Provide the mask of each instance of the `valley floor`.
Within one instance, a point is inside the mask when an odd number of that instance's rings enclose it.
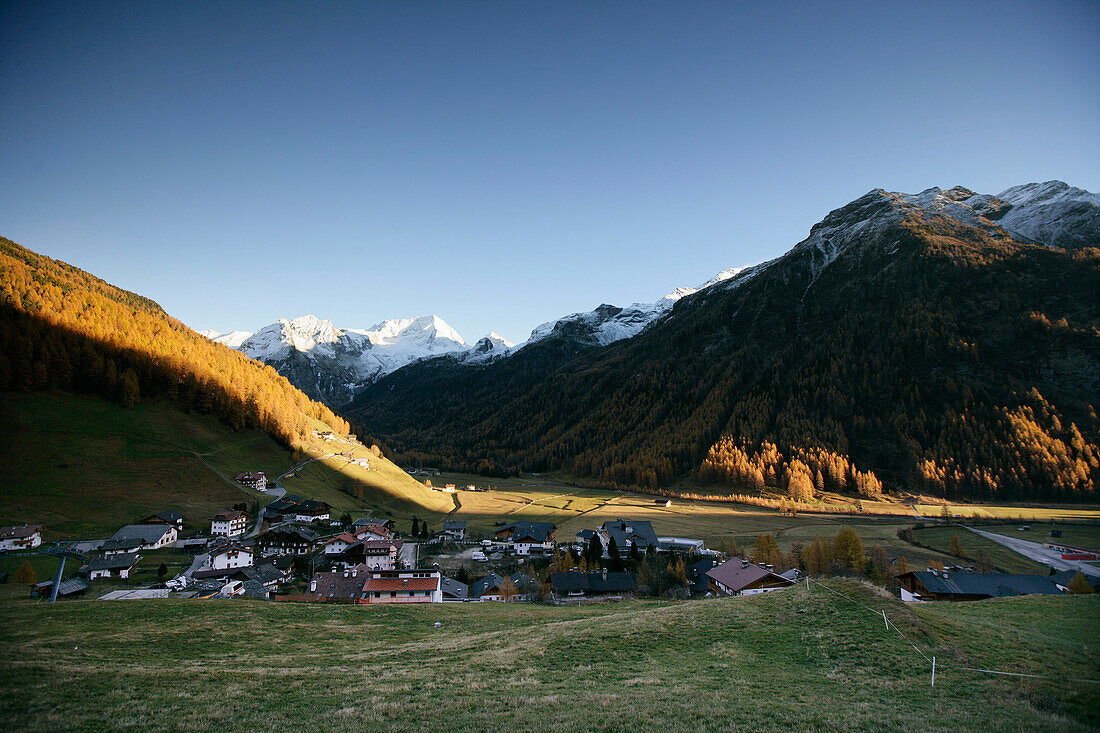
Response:
[[[63,602],[53,605],[13,600],[0,602],[0,656],[0,726],[6,729],[330,730],[334,729],[557,730],[1090,730],[1100,725],[1100,687],[1070,680],[1095,677],[1100,665],[1100,597],[1028,597],[968,603],[907,606],[855,582],[832,581],[759,596],[675,603],[639,601],[572,607],[495,603],[422,607],[317,606],[244,601]],[[884,610],[924,654],[938,657],[935,688],[925,658],[894,631],[886,631],[878,608]],[[963,666],[1043,675],[1053,679],[996,676],[966,671]]]

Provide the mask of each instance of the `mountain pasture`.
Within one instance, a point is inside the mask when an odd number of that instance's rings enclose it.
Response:
[[[560,607],[496,603],[411,607],[321,606],[244,601],[64,602],[52,605],[21,601],[0,601],[0,620],[9,632],[0,639],[0,653],[9,661],[0,672],[0,720],[8,730],[157,728],[200,730],[293,728],[299,730],[369,727],[396,730],[448,729],[603,730],[647,729],[840,730],[1086,730],[1100,723],[1100,701],[1095,687],[1066,680],[1093,676],[1100,666],[1097,597],[1029,597],[961,604],[906,605],[858,583],[831,581],[829,587],[818,585],[751,597],[674,603],[650,601]],[[893,630],[885,631],[879,608],[926,654],[938,657],[936,687],[931,687],[931,665]],[[977,667],[1049,676],[1050,680],[998,677],[960,669]]]

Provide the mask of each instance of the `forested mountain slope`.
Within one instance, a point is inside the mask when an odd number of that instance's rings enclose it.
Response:
[[[824,489],[876,494],[882,485],[944,496],[1094,500],[1100,476],[1096,404],[1100,386],[1100,245],[1095,237],[1096,205],[1086,200],[1078,212],[1033,213],[1029,227],[1073,232],[1072,250],[1038,243],[1018,231],[1012,235],[996,222],[1013,206],[963,189],[930,190],[914,196],[876,190],[829,214],[788,254],[677,302],[670,314],[633,338],[602,347],[564,332],[530,345],[509,358],[480,366],[443,358],[417,363],[385,377],[358,397],[344,413],[385,437],[405,458],[476,470],[564,470],[609,485],[659,487],[686,473],[733,489],[772,487],[799,499]]]
[[[144,401],[163,401],[171,407],[157,414],[173,415],[177,409],[216,417],[233,432],[259,428],[303,459],[322,452],[311,432],[331,428],[346,435],[350,425],[321,403],[313,402],[272,369],[204,337],[167,315],[155,302],[112,285],[70,265],[38,254],[0,237],[0,398],[6,422],[4,456],[19,456],[28,481],[0,492],[8,500],[9,517],[42,520],[58,509],[50,497],[62,491],[72,500],[83,493],[101,492],[106,480],[71,483],[63,472],[35,469],[34,460],[70,467],[108,428],[95,424],[95,431],[82,431],[75,421],[65,440],[87,442],[69,449],[59,443],[46,454],[30,451],[29,446],[42,444],[19,406],[35,402],[8,398],[10,393],[58,390],[71,393],[101,395],[127,408]],[[335,466],[331,483],[357,498],[400,508],[405,501],[415,510],[448,511],[452,505],[379,457],[369,475],[343,476]],[[108,462],[90,473],[109,478],[115,498],[159,512],[166,492],[150,491],[149,480],[130,463],[111,466]],[[163,440],[162,470],[190,439],[181,421],[179,435]],[[274,465],[269,455],[252,455],[243,451],[238,471]],[[172,419],[157,420],[158,428],[171,432]],[[206,448],[225,451],[233,436],[217,434],[227,445]],[[293,452],[285,452],[279,459],[291,462]],[[181,475],[191,457],[179,461]],[[168,483],[173,491],[186,481]],[[48,476],[55,474],[60,478],[51,485]]]

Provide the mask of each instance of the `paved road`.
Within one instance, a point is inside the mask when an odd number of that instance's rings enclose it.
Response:
[[[255,526],[252,531],[245,535],[245,539],[255,538],[263,524],[266,506],[261,506],[258,513]],[[276,479],[276,483],[271,487],[267,489],[266,494],[274,497],[274,501],[281,499],[287,493],[285,488],[279,485]]]
[[[1063,560],[1060,554],[1048,549],[1041,543],[1018,539],[994,533],[967,527],[971,531],[986,538],[1005,546],[1028,558],[1049,566],[1059,571],[1070,570],[1077,570],[1087,575],[1100,577],[1100,568],[1079,561]]]

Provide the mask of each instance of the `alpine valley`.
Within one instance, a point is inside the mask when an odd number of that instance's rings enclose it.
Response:
[[[936,496],[1017,499],[1095,500],[1100,470],[1100,418],[1100,196],[1054,181],[1017,186],[994,196],[959,187],[904,195],[877,189],[830,213],[783,257],[752,267],[728,271],[698,290],[679,290],[654,305],[600,308],[537,327],[527,343],[514,347],[484,339],[471,349],[437,318],[407,322],[414,349],[384,343],[385,324],[365,332],[331,329],[331,324],[309,320],[298,349],[295,320],[265,329],[239,347],[273,364],[306,392],[354,397],[340,412],[385,440],[405,462],[492,474],[557,470],[598,485],[658,491],[712,484],[712,495],[750,489],[784,493],[797,500],[824,490],[875,496],[883,490],[922,492]],[[331,344],[300,373],[288,367],[319,342]]]

